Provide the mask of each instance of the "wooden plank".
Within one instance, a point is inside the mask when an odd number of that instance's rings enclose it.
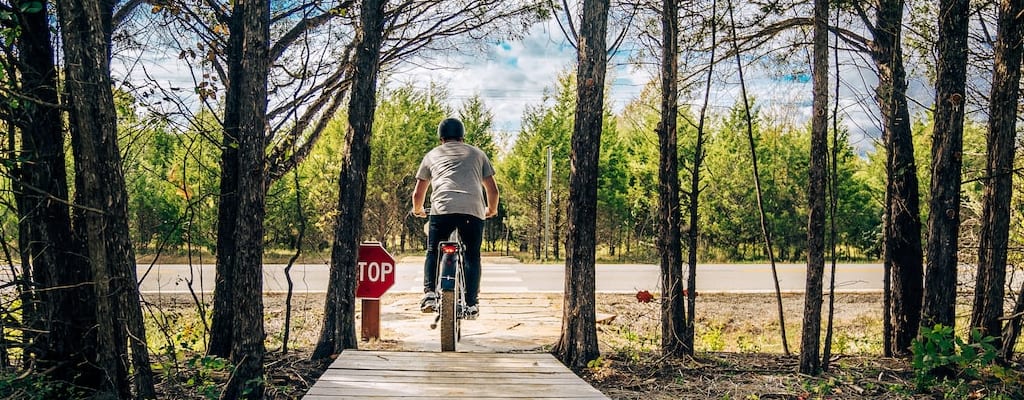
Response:
[[[438,399],[442,397],[424,394],[416,395],[410,395],[398,397],[387,395],[368,395],[356,397],[342,394],[311,394],[303,397],[303,400],[333,400],[348,399],[371,400],[421,400]],[[563,400],[565,397],[555,395],[551,396],[545,393],[540,393],[536,395],[528,398],[532,400]],[[580,397],[577,399],[582,399],[607,400],[608,398],[602,395],[588,397]],[[505,397],[498,397],[495,399],[500,399]],[[469,397],[473,399],[478,397]]]
[[[479,355],[483,353],[411,353],[411,355],[375,355],[355,354],[344,353],[331,365],[330,369],[400,370],[408,371],[481,372],[502,372],[509,371],[532,372],[561,372],[567,369],[551,356],[537,357],[529,356],[522,359],[518,358],[514,355]]]
[[[394,352],[348,351],[341,354],[331,367],[344,366],[353,361],[361,361],[368,360],[374,362],[451,362],[451,360],[458,360],[464,362],[474,362],[478,363],[495,362],[532,363],[547,364],[561,366],[561,364],[549,354],[529,353],[512,354],[508,353],[464,353],[446,352],[442,353],[432,352],[408,352],[400,353]]]
[[[530,373],[512,372],[490,373],[465,372],[457,373],[439,373],[435,371],[393,371],[371,370],[342,370],[338,369],[320,377],[319,381],[334,382],[356,382],[382,380],[411,383],[416,382],[452,382],[457,383],[471,380],[482,381],[500,381],[506,383],[537,383],[542,382],[546,384],[568,384],[580,382],[577,377],[554,373]]]
[[[326,371],[322,376],[335,376],[339,375],[348,376],[376,376],[381,375],[410,376],[438,376],[440,371],[414,370],[383,370],[361,369],[345,369],[339,368]],[[553,372],[525,371],[519,371],[510,370],[506,371],[491,372],[483,371],[445,371],[444,376],[469,376],[473,374],[481,375],[494,374],[505,376],[513,376],[520,375],[524,377],[535,377],[539,379],[546,376],[549,377],[565,375],[577,378],[574,374],[568,373],[563,373],[559,371]]]
[[[396,367],[404,369],[442,368],[459,364],[468,365],[484,365],[508,367],[517,367],[528,368],[533,367],[562,369],[563,365],[553,360],[523,360],[512,358],[492,359],[465,357],[467,358],[450,358],[446,359],[425,357],[416,359],[397,358],[387,359],[354,358],[346,358],[343,365],[332,366],[335,368],[360,369],[368,368],[375,369],[382,367]]]
[[[495,353],[473,352],[432,352],[398,351],[376,351],[346,350],[338,357],[356,357],[379,358],[391,359],[392,358],[409,358],[413,359],[426,358],[450,358],[465,359],[472,358],[495,359],[509,358],[543,360],[554,360],[553,356],[547,353]]]
[[[353,363],[353,365],[343,369],[350,370],[354,369],[373,370],[391,370],[414,371],[433,371],[439,373],[466,372],[526,372],[559,373],[565,367],[553,366],[532,366],[501,364],[463,364],[443,363],[424,363],[412,365],[407,364],[385,363]]]
[[[359,351],[346,351],[340,355],[304,398],[310,400],[363,399],[440,399],[444,398],[505,399],[527,398],[536,399],[552,398],[567,399],[608,399],[604,396],[547,353],[462,353]]]
[[[489,383],[485,384],[461,383],[437,383],[421,384],[386,382],[361,382],[348,384],[340,383],[334,386],[315,385],[307,394],[312,395],[328,395],[341,392],[346,396],[357,398],[363,398],[367,396],[390,397],[397,398],[427,394],[440,398],[533,398],[539,393],[556,393],[559,398],[592,398],[601,393],[589,386],[579,385],[562,385],[556,386],[540,384],[501,384]]]

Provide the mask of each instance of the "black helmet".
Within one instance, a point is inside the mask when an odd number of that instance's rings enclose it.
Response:
[[[464,128],[462,122],[456,118],[446,118],[438,125],[438,135],[440,139],[445,140],[451,139],[460,140],[464,137]]]

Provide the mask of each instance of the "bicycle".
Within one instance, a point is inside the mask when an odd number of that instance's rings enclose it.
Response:
[[[456,342],[461,339],[461,322],[464,316],[465,294],[465,279],[463,263],[463,247],[456,230],[447,241],[439,242],[439,251],[438,274],[436,290],[439,304],[435,309],[437,314],[434,321],[431,325],[431,329],[436,329],[440,320],[441,351],[455,351]]]
[[[437,329],[440,324],[441,352],[455,351],[456,343],[461,340],[461,322],[465,315],[464,305],[466,304],[465,293],[464,254],[464,247],[457,229],[449,235],[449,240],[438,242],[438,259],[435,292],[438,304],[434,307],[435,313],[434,321],[430,325],[430,329]],[[424,226],[425,231],[429,225]]]

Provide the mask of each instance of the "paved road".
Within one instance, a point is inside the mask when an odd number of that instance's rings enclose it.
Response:
[[[522,264],[513,259],[504,257],[486,257],[483,266],[482,291],[488,293],[517,293],[521,292],[556,293],[562,292],[564,287],[564,264]],[[766,264],[703,264],[698,266],[697,289],[703,292],[770,292],[774,290],[770,266]],[[151,268],[144,266],[139,267],[141,290],[148,293],[172,293],[189,291],[189,283],[198,290],[209,292],[214,288],[214,267],[210,265],[190,267],[186,265],[156,265]],[[603,264],[597,266],[597,291],[607,293],[634,293],[639,290],[660,291],[659,267],[655,265],[643,264]],[[836,276],[837,291],[880,291],[882,287],[882,266],[878,264],[838,264]],[[328,265],[316,264],[294,265],[291,272],[295,291],[312,293],[325,292],[329,274]],[[422,292],[422,257],[405,257],[396,264],[396,284],[389,292]],[[787,292],[803,292],[805,284],[805,266],[801,264],[778,264],[777,268],[781,290]],[[283,272],[284,265],[271,265],[264,267],[264,287],[267,292],[283,292],[288,288]],[[826,284],[829,276],[826,272]]]

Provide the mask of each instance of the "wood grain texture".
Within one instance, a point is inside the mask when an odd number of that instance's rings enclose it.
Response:
[[[454,353],[363,351],[349,351],[342,353],[303,398],[308,400],[325,399],[385,399],[472,398],[476,399],[499,398],[503,399],[518,398],[542,399],[549,398],[572,399],[608,399],[604,395],[581,379],[549,354],[523,353],[518,354],[498,353]]]

